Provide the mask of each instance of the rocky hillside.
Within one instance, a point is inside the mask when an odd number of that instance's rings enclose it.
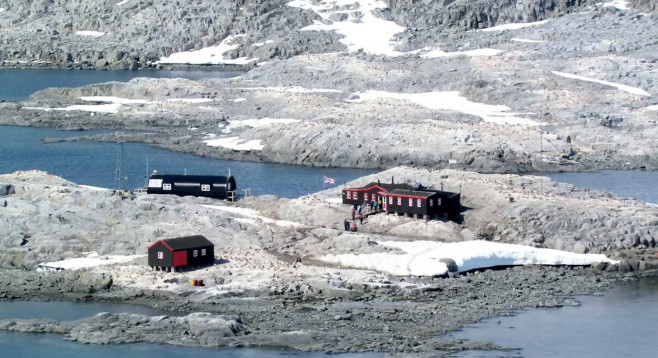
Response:
[[[298,54],[321,53],[340,51],[346,49],[335,32],[297,31],[319,20],[324,22],[357,21],[364,13],[354,4],[335,5],[330,19],[321,19],[317,13],[303,7],[291,6],[287,0],[262,1],[250,0],[227,0],[184,2],[169,0],[160,1],[144,0],[8,0],[0,3],[0,60],[7,66],[33,66],[132,69],[149,66],[164,56],[177,52],[195,50],[219,44],[231,35],[238,46],[230,56],[254,58],[264,61],[272,59],[285,59]],[[407,29],[399,35],[400,50],[411,51],[442,40],[446,32],[459,32],[515,22],[532,22],[552,18],[578,11],[595,2],[584,0],[497,0],[389,1],[376,12],[376,16],[393,21]],[[636,6],[651,7],[650,1],[635,0]]]
[[[45,66],[100,69],[185,66],[192,58],[205,56],[203,51],[188,53],[180,62],[160,60],[165,56],[193,50],[215,50],[208,62],[249,69],[244,75],[230,80],[136,79],[128,83],[108,83],[70,89],[47,89],[20,103],[0,103],[0,123],[67,128],[114,128],[150,131],[150,137],[113,139],[143,141],[165,148],[218,158],[254,160],[301,165],[372,168],[388,168],[400,165],[439,168],[447,167],[494,173],[615,169],[657,170],[658,166],[658,100],[658,18],[653,1],[614,1],[605,3],[571,0],[549,1],[459,1],[329,2],[304,0],[262,2],[214,2],[206,5],[128,0],[97,2],[2,2],[0,21],[0,55],[6,66]],[[113,101],[111,112],[94,109],[109,105]]]

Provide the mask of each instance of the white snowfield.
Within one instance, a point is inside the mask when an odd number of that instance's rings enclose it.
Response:
[[[249,59],[244,57],[232,59],[228,58],[225,58],[224,54],[229,51],[238,47],[239,45],[233,43],[235,36],[227,36],[219,45],[208,47],[193,51],[178,52],[162,58],[155,63],[170,64],[170,63],[189,64],[247,64],[258,59]]]
[[[99,37],[105,35],[105,32],[91,31],[78,31],[74,34],[82,36]]]
[[[509,107],[502,105],[491,105],[480,103],[472,102],[463,97],[459,96],[459,92],[455,91],[436,92],[432,92],[409,94],[369,90],[362,92],[354,93],[353,96],[359,98],[348,101],[355,102],[359,102],[381,98],[390,98],[409,101],[431,109],[456,111],[481,117],[484,121],[499,124],[513,124],[534,126],[540,124],[533,120],[521,117],[519,113],[511,113]]]
[[[213,139],[208,139],[203,141],[207,146],[214,147],[221,147],[233,150],[240,151],[259,151],[263,149],[265,145],[259,140],[248,140],[242,139],[236,135],[232,137],[225,137]]]
[[[651,96],[651,94],[643,90],[638,88],[606,81],[594,79],[582,76],[555,71],[552,71],[552,73],[558,76],[590,82],[597,83],[613,87],[619,90],[633,94],[644,96]]]
[[[104,255],[100,257],[98,253],[94,252],[88,254],[86,257],[72,258],[54,262],[42,263],[39,266],[46,269],[58,269],[71,270],[95,267],[105,265],[120,264],[130,262],[138,258],[147,256],[145,255]]]
[[[447,265],[439,260],[445,258],[453,259],[461,272],[484,268],[500,266],[527,265],[588,265],[601,262],[617,264],[617,261],[612,260],[601,254],[579,254],[551,249],[540,249],[522,245],[498,243],[478,240],[453,243],[445,243],[430,241],[401,242],[397,241],[381,242],[378,244],[401,250],[400,254],[390,253],[327,255],[321,256],[320,260],[349,267],[378,271],[400,276],[431,276],[444,275],[449,272]]]
[[[78,105],[72,105],[65,107],[56,108],[44,107],[33,107],[27,106],[21,108],[28,110],[59,111],[79,111],[96,113],[117,114],[122,105],[139,104],[156,104],[160,102],[144,99],[130,99],[111,96],[84,96],[78,98],[83,101],[88,102],[107,102],[100,104]],[[190,103],[195,104],[213,101],[213,99],[203,98],[170,98],[161,102],[172,103]]]

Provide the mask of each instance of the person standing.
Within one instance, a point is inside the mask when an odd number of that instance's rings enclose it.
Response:
[[[363,214],[360,214],[359,217],[360,223],[363,224],[363,220],[364,218]]]
[[[355,220],[355,217],[356,213],[354,209],[354,207],[351,211],[351,214],[352,220]]]
[[[344,225],[345,231],[349,231],[350,227],[349,221],[346,218],[344,221]]]

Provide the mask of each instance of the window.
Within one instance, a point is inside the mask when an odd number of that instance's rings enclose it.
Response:
[[[198,255],[198,250],[193,250],[193,257],[197,257]]]
[[[206,249],[204,248],[205,249],[201,249],[201,256],[206,256]]]
[[[393,197],[389,197],[388,200],[389,198],[389,202],[387,202],[391,205],[393,205]]]
[[[163,184],[163,187],[162,185],[163,190],[170,190],[172,189],[171,184]]]
[[[351,200],[351,191],[347,190],[346,193],[346,198],[349,200]]]
[[[400,206],[402,205],[402,198],[400,197],[396,198],[398,199],[397,201],[397,205]]]
[[[437,198],[437,206],[440,206],[441,204],[441,198]]]
[[[429,199],[429,206],[432,207],[433,205],[433,199]]]
[[[161,260],[164,258],[163,252],[162,251],[158,251],[157,254],[157,258]]]
[[[422,201],[421,199],[417,199],[417,207],[420,208],[422,207]]]
[[[409,206],[412,207],[413,205],[413,198],[409,198]]]
[[[208,184],[202,184],[201,187],[201,191],[208,191],[209,193],[210,189],[210,185]]]
[[[364,200],[365,202],[369,202],[368,197],[368,193],[364,193]]]

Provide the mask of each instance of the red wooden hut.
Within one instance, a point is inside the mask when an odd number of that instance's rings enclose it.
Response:
[[[202,235],[164,239],[159,240],[148,247],[148,265],[155,269],[166,271],[175,271],[190,267],[212,265],[214,262],[214,244]]]

